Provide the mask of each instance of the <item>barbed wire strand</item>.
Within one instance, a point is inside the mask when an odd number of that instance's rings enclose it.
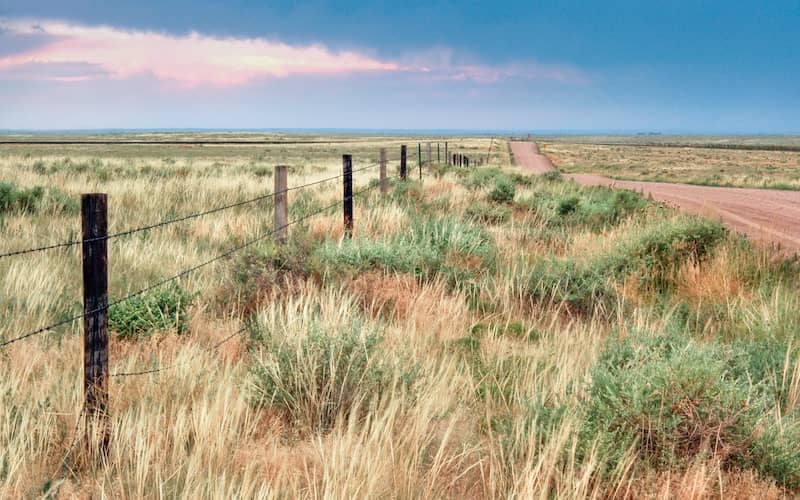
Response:
[[[294,225],[339,205],[343,200],[337,200],[337,202],[311,213],[289,222],[280,228],[271,230],[243,244],[236,246],[209,260],[186,269],[175,275],[157,282],[98,308],[65,319],[0,343],[0,349],[9,345],[71,323],[84,317],[106,310],[171,282],[176,281],[193,272],[229,256],[262,240],[274,234],[278,231]],[[377,186],[369,186],[351,195],[354,197],[370,189],[374,189]]]
[[[274,197],[276,193],[272,192],[253,198],[176,218],[168,219],[148,225],[130,229],[100,237],[62,242],[43,246],[0,253],[0,259],[10,257],[75,246],[80,244],[106,240],[110,240],[161,227],[212,214],[261,201]],[[341,178],[343,173],[335,176],[287,189],[287,192],[303,189],[335,180]],[[379,163],[373,163],[355,170],[352,173],[360,172],[379,165]]]

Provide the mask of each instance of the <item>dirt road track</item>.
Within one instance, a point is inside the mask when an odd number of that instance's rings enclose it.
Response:
[[[800,252],[800,191],[713,187],[653,182],[621,181],[594,174],[574,174],[566,176],[584,186],[600,185],[632,190],[649,195],[658,201],[693,214],[719,219],[730,228],[745,235],[754,241],[769,244],[778,244],[784,253],[789,254]],[[537,159],[534,143],[512,143],[512,149],[517,165],[538,173],[542,167],[542,161]]]
[[[539,153],[535,143],[531,142],[517,142],[515,141],[510,143],[514,159],[516,164],[525,170],[534,173],[541,174],[557,170],[552,163],[546,156]]]

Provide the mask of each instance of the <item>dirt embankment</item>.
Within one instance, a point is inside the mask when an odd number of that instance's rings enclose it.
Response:
[[[800,253],[800,192],[794,191],[759,189],[713,187],[653,182],[623,181],[592,174],[573,174],[567,176],[580,184],[589,186],[600,185],[637,191],[658,201],[693,214],[720,219],[726,226],[745,235],[755,242],[779,245],[784,253]],[[534,142],[512,142],[511,147],[517,165],[531,172],[543,173],[556,168],[544,155],[538,154]]]

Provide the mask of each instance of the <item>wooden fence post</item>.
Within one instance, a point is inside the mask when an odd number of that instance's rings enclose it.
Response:
[[[428,142],[427,145],[427,157],[428,171],[430,174],[433,170],[432,155],[432,147],[430,142]]]
[[[437,164],[441,164],[441,152],[440,143],[437,142]]]
[[[343,155],[343,204],[344,226],[344,231],[345,237],[350,238],[352,237],[353,225],[353,199],[352,176],[352,155]]]
[[[422,169],[423,161],[422,154],[421,143],[418,143],[418,161],[419,177],[421,181],[422,179]]]
[[[279,244],[286,244],[288,233],[287,222],[288,224],[288,197],[287,193],[288,183],[288,166],[276,166],[274,177],[274,191],[275,195],[274,212],[274,229],[276,240]]]
[[[406,145],[401,145],[400,168],[400,178],[405,181],[407,178],[407,150]]]
[[[446,140],[444,148],[444,156],[446,161],[449,166],[450,163],[450,157],[448,154],[448,143]]]
[[[386,152],[386,148],[380,148],[380,190],[382,195],[386,195],[388,192],[387,164]]]
[[[86,443],[92,455],[98,450],[104,457],[108,454],[111,430],[108,409],[108,318],[107,227],[107,195],[99,193],[82,194],[81,200],[82,222],[82,260],[84,316],[84,393],[85,431]],[[99,449],[93,449],[93,443],[99,444]],[[99,437],[95,430],[95,423],[99,428]]]
[[[457,154],[453,153],[455,154],[452,154],[452,164],[453,166],[457,166]]]

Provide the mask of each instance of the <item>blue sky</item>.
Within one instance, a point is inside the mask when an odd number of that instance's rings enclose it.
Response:
[[[679,0],[668,2],[617,1],[503,2],[262,2],[249,0],[139,1],[133,2],[0,0],[0,129],[127,128],[301,128],[484,129],[696,132],[701,133],[800,133],[800,1],[743,2]]]

